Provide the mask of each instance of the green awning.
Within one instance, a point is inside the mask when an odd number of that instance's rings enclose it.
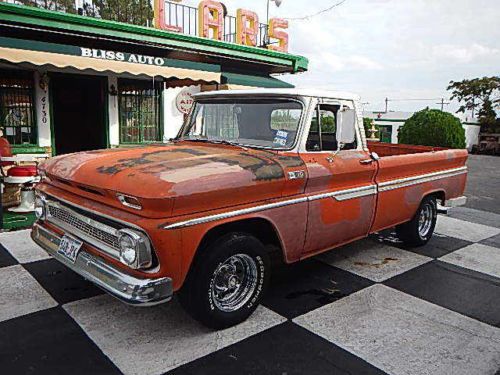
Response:
[[[193,84],[220,84],[220,66],[211,64],[177,60],[156,56],[149,56],[119,51],[95,49],[37,41],[0,37],[0,60],[16,64],[26,64],[34,66],[52,66],[58,68],[72,68],[83,71],[90,70],[97,72],[112,72],[118,74],[126,73],[134,76],[159,77],[169,79],[171,83],[176,82],[183,82],[179,86]]]
[[[243,74],[237,73],[233,73],[223,72],[221,82],[222,84],[235,85],[254,87],[269,88],[293,88],[296,86],[293,85],[270,76],[260,76]]]

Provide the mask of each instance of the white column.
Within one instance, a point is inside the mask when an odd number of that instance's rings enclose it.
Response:
[[[391,143],[398,144],[398,131],[401,125],[403,124],[397,123],[396,124],[392,124],[392,126]]]
[[[108,97],[109,129],[109,142],[111,147],[115,147],[119,145],[120,141],[119,134],[119,115],[118,100],[118,96],[109,95]],[[110,91],[113,85],[116,91],[118,88],[117,77],[111,74],[108,78],[108,91]]]
[[[35,95],[35,100],[36,116],[38,140],[38,145],[41,147],[53,147],[51,137],[49,91],[49,81],[46,72],[42,71],[37,71],[34,73]]]

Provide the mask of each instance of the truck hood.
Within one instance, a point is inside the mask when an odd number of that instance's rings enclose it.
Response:
[[[41,168],[45,170],[49,177],[115,193],[121,193],[145,200],[172,199],[176,202],[172,205],[173,213],[182,214],[273,198],[281,196],[285,180],[285,172],[287,168],[303,165],[300,157],[278,155],[276,152],[205,143],[181,142],[180,143],[136,148],[123,148],[85,152],[61,156],[50,159],[42,164]]]

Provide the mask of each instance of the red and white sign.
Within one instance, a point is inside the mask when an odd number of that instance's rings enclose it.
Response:
[[[189,89],[184,89],[177,95],[176,100],[176,106],[179,111],[184,114],[189,114],[194,103],[193,94]]]

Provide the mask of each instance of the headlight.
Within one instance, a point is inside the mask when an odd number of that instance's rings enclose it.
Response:
[[[147,268],[152,264],[152,257],[149,239],[141,233],[128,229],[123,229],[119,231],[120,260],[122,263],[134,269]]]
[[[46,200],[45,196],[38,193],[37,193],[35,197],[35,201],[34,205],[35,209],[35,215],[38,220],[45,220],[46,218]]]

